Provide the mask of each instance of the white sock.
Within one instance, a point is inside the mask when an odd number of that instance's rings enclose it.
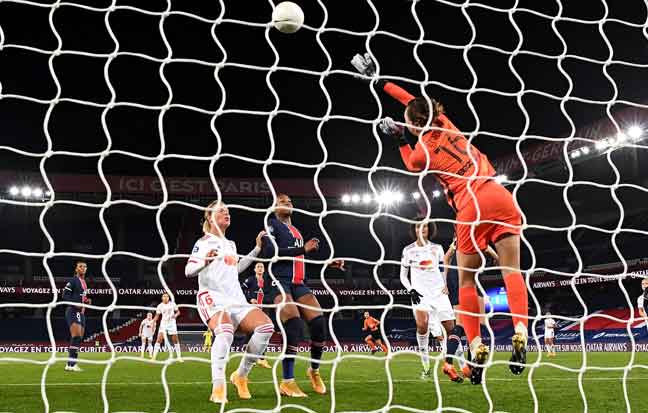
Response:
[[[141,347],[141,354],[142,358],[144,356],[145,348],[146,346],[144,342],[142,342]]]
[[[455,353],[455,355],[457,358],[459,362],[460,367],[462,368],[465,366],[466,362],[464,355],[463,345],[460,342]]]
[[[180,360],[181,356],[181,348],[179,343],[176,343],[174,346],[177,356]]]
[[[147,349],[147,350],[149,354],[149,356],[152,356],[153,354],[153,347],[149,342]]]
[[[153,354],[153,358],[155,358],[160,350],[160,344],[157,342],[156,342],[154,347]]]
[[[223,323],[214,330],[214,337],[211,349],[211,362],[212,380],[213,386],[225,384],[225,373],[228,356],[233,339],[234,330],[232,324],[227,323]]]
[[[421,359],[422,364],[425,371],[428,371],[430,366],[429,355],[429,333],[421,334],[417,333],[417,341]]]
[[[274,331],[274,327],[272,323],[261,325],[255,328],[254,333],[250,339],[247,346],[245,355],[241,361],[237,373],[240,377],[247,377],[250,371],[259,358],[262,356]]]

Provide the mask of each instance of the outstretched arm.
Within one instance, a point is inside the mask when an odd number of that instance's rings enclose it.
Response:
[[[408,92],[404,89],[397,85],[391,82],[386,82],[382,83],[379,83],[384,91],[392,97],[397,100],[402,104],[407,106],[409,102],[415,98],[415,97]]]
[[[367,77],[374,77],[376,74],[376,64],[369,53],[363,54],[365,55],[357,54],[352,58],[351,63],[359,73]],[[377,83],[384,91],[404,105],[407,105],[414,97],[405,90],[391,82],[387,82],[383,80],[379,80]]]

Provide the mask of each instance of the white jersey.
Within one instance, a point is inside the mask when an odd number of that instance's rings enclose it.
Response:
[[[545,332],[550,331],[553,333],[555,326],[556,323],[554,319],[550,318],[544,320]]]
[[[642,293],[637,299],[637,305],[639,309],[644,309],[644,297]]]
[[[153,337],[155,322],[151,319],[143,319],[141,323],[141,335],[149,337]]]
[[[162,303],[158,304],[156,311],[157,314],[161,314],[161,318],[160,327],[165,326],[170,323],[175,323],[174,315],[178,308],[173,302],[169,301],[167,304]]]
[[[443,262],[444,256],[444,251],[442,246],[428,241],[423,246],[419,246],[416,242],[405,247],[402,254],[400,279],[404,287],[408,290],[414,289],[424,296],[429,295],[433,296],[438,295],[445,286],[445,281],[440,266]],[[411,283],[407,277],[408,271],[410,273]]]
[[[218,237],[212,234],[207,234],[197,241],[193,249],[191,257],[188,262],[185,271],[187,275],[191,274],[193,268],[203,268],[198,271],[198,284],[199,290],[208,290],[225,299],[230,302],[243,303],[247,303],[239,283],[239,266],[236,246],[234,242],[223,237]],[[212,260],[210,264],[205,266],[207,254],[212,250],[216,251],[216,257]]]

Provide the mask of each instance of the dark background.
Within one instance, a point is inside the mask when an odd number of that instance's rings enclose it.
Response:
[[[378,170],[369,176],[375,184],[388,186],[391,178],[406,176],[395,144],[379,137],[372,126],[383,116],[402,117],[402,106],[380,92],[376,101],[367,83],[354,79],[349,61],[354,54],[370,51],[377,57],[381,75],[420,95],[422,90],[443,102],[450,118],[493,161],[547,141],[560,140],[568,151],[636,124],[646,126],[646,5],[639,0],[613,1],[531,1],[504,1],[446,2],[397,0],[377,2],[343,1],[295,1],[304,9],[306,26],[291,36],[266,27],[272,11],[270,3],[236,1],[214,2],[119,2],[113,11],[108,1],[78,2],[56,8],[7,2],[0,3],[0,161],[1,170],[92,175],[157,175],[197,177],[262,177],[265,168],[271,184],[274,178],[339,179],[367,188],[368,172],[352,168],[391,167],[396,171]],[[141,198],[115,193],[112,198],[139,202],[131,205],[106,202],[106,194],[56,193],[56,200],[82,200],[90,204],[16,204],[3,187],[0,208],[0,276],[6,284],[31,283],[33,274],[70,275],[75,252],[105,257],[90,262],[93,276],[119,276],[123,284],[159,286],[157,263],[164,254],[186,254],[199,233],[199,211],[182,205],[161,205],[159,197]],[[527,219],[522,267],[532,272],[539,268],[579,275],[589,265],[642,257],[646,243],[646,147],[641,143],[574,160],[567,156],[511,174],[509,184]],[[394,216],[369,217],[377,209],[342,205],[337,194],[329,194],[327,215],[321,220],[298,212],[294,221],[306,236],[331,237],[336,256],[361,258],[375,263],[352,263],[346,275],[333,271],[327,276],[376,287],[371,275],[382,250],[369,231],[371,224],[385,249],[384,259],[397,261],[407,240],[407,225],[398,218],[411,218],[418,210],[411,200],[387,211]],[[263,224],[264,213],[247,211],[245,207],[270,208],[271,198],[236,199],[230,236],[246,252]],[[453,213],[441,199],[432,199],[430,217],[441,220],[439,242],[448,247]],[[169,283],[184,284],[180,264],[168,261],[158,271]],[[297,208],[321,214],[323,201],[314,193],[312,198],[295,199]],[[378,265],[380,276],[396,283],[397,265]],[[210,200],[198,196],[179,199],[204,207]],[[626,304],[617,285],[609,305]],[[328,258],[331,245],[326,243],[316,258]],[[48,251],[71,254],[64,257],[42,257]],[[339,213],[349,210],[367,214],[361,218]],[[540,305],[550,309],[553,298],[546,297]],[[424,182],[427,188],[436,188],[430,176]],[[16,254],[16,250],[37,254],[32,257]],[[316,278],[320,267],[313,266],[310,271]]]

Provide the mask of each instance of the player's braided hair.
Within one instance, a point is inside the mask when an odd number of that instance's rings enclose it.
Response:
[[[414,125],[418,127],[426,127],[430,113],[428,102],[425,97],[417,97],[409,102],[406,109],[408,116]],[[431,123],[437,119],[439,115],[443,114],[445,110],[443,105],[436,100],[432,99],[432,106],[433,110]]]
[[[428,228],[428,239],[430,240],[436,238],[437,234],[437,227],[435,222],[429,221],[427,222]],[[420,224],[414,223],[410,225],[409,234],[414,241],[418,240],[417,231],[417,226]],[[421,221],[425,220],[425,216],[421,215],[414,218],[417,221]]]

